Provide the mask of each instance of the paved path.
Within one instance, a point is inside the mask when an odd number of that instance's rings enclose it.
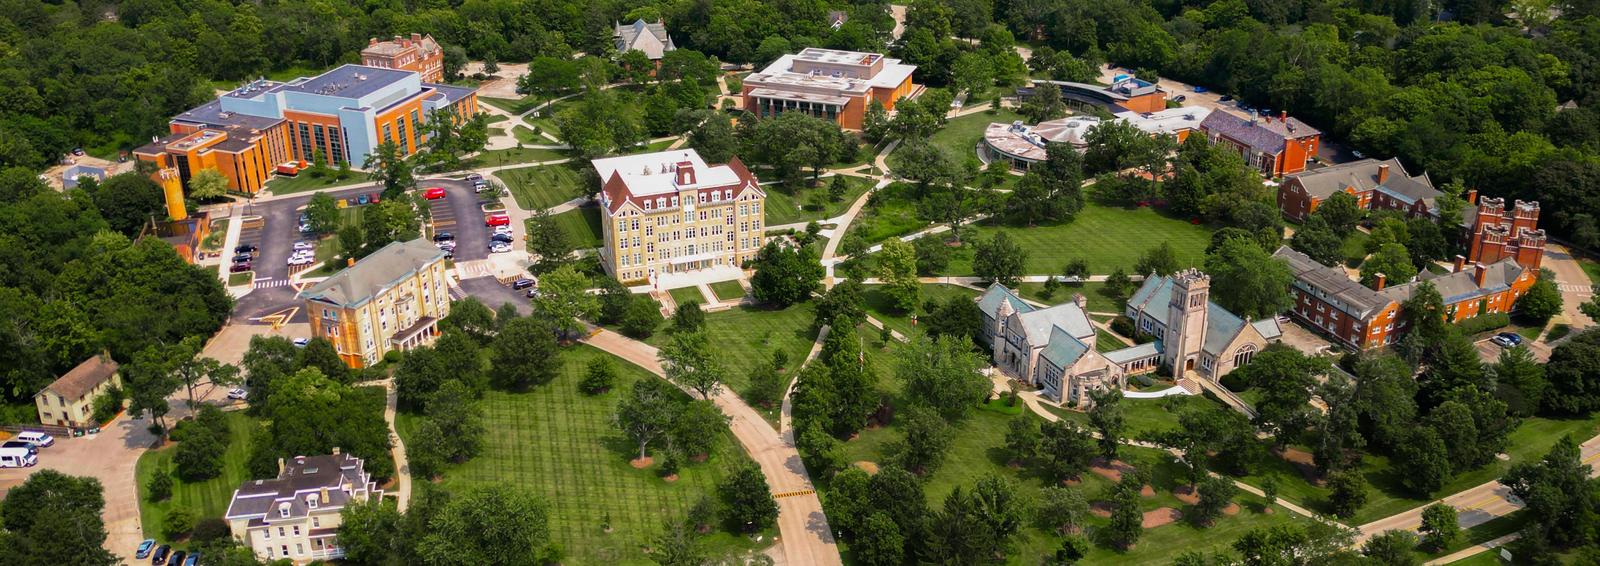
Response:
[[[803,493],[777,498],[780,512],[778,519],[779,536],[776,547],[768,553],[780,564],[797,565],[842,565],[842,560],[823,511],[820,499],[816,494],[796,448],[753,409],[735,394],[725,389],[711,399],[730,417],[730,429],[763,472],[774,494]],[[665,378],[655,348],[608,330],[599,329],[583,341]]]
[[[1457,562],[1486,551],[1494,549],[1509,543],[1519,538],[1519,533],[1512,533],[1481,543],[1442,557],[1427,561],[1424,566],[1442,565]]]
[[[405,448],[403,441],[396,428],[397,399],[397,390],[392,378],[387,378],[382,380],[361,383],[362,386],[383,386],[386,391],[386,403],[384,413],[384,417],[388,427],[392,445],[391,452],[396,468],[396,480],[395,493],[398,498],[398,510],[403,513],[407,510],[412,490],[412,480]]]

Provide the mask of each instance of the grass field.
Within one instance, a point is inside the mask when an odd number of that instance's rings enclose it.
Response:
[[[229,273],[228,285],[233,286],[250,285],[253,281],[253,272],[241,272],[237,273]]]
[[[781,310],[752,306],[740,306],[706,315],[706,323],[710,338],[728,369],[727,386],[737,393],[745,392],[750,385],[748,371],[757,359],[770,359],[774,350],[783,350],[789,355],[789,369],[798,368],[809,352],[816,335],[811,326],[814,316],[813,308],[807,303]],[[671,336],[663,330],[646,339],[648,343],[660,347],[670,342]]]
[[[675,303],[681,307],[691,301],[700,303],[704,307],[706,300],[697,287],[683,287],[672,289],[669,291]]]
[[[1080,284],[1063,284],[1048,299],[1042,295],[1043,283],[1021,283],[1018,290],[1023,298],[1050,305],[1061,304],[1071,300],[1074,294],[1083,294],[1087,300],[1088,311],[1122,313],[1126,303],[1126,297],[1113,297],[1106,294],[1106,288],[1104,282],[1085,282]]]
[[[663,520],[678,519],[703,495],[712,495],[726,465],[747,458],[729,432],[709,462],[685,465],[674,483],[658,477],[655,469],[636,470],[628,464],[637,449],[611,422],[619,397],[638,379],[657,379],[636,366],[618,360],[619,378],[611,393],[590,397],[577,391],[589,359],[607,355],[586,345],[565,350],[556,379],[527,393],[488,392],[482,401],[489,433],[484,453],[468,462],[445,469],[445,487],[510,484],[538,496],[548,504],[551,539],[565,551],[566,562],[577,564],[632,564],[648,562],[642,548],[661,532]],[[717,531],[703,539],[713,555],[755,547],[748,539]],[[415,417],[402,414],[401,431],[407,436],[416,424]],[[601,523],[609,516],[612,532],[605,533]]]
[[[880,285],[866,286],[863,302],[868,313],[891,329],[909,337],[913,329],[910,318],[910,313],[903,312],[895,308],[892,301]],[[963,286],[943,284],[923,284],[921,288],[922,303],[933,300],[943,303],[951,296],[959,296],[973,298],[979,296],[979,291]]]
[[[572,157],[559,150],[536,148],[509,148],[498,150],[488,150],[481,153],[477,156],[463,161],[463,169],[553,161]]]
[[[543,131],[558,138],[560,137],[553,118],[554,115],[576,104],[576,98],[556,102],[545,108],[539,111],[539,116],[528,116],[523,120],[529,124],[538,127]],[[532,108],[535,104],[530,104],[526,108]]]
[[[1586,258],[1578,260],[1581,267],[1590,280],[1591,284],[1600,285],[1600,262]]]
[[[852,223],[849,231],[858,234],[868,245],[880,243],[890,238],[911,234],[928,226],[928,222],[918,217],[916,213],[916,203],[911,194],[913,187],[903,183],[894,183],[878,191],[875,204],[864,207]]]
[[[1367,257],[1366,244],[1370,238],[1370,234],[1357,230],[1350,233],[1343,241],[1341,247],[1341,252],[1348,266],[1357,266]]]
[[[1009,124],[1014,121],[1026,119],[1012,111],[1003,109],[996,113],[978,112],[949,120],[945,126],[929,138],[929,142],[949,153],[958,166],[968,159],[977,159],[975,148],[982,138],[985,131],[990,123],[1002,123]]]
[[[524,126],[514,126],[511,131],[512,135],[521,143],[527,145],[543,145],[552,143],[550,140],[534,132],[530,127]]]
[[[581,196],[583,192],[579,172],[566,165],[547,165],[503,170],[495,174],[505,183],[520,208],[531,210],[546,209]]]
[[[721,302],[736,302],[745,297],[746,292],[737,279],[732,281],[724,281],[713,283],[710,286],[714,293]]]
[[[1098,205],[1091,202],[1069,223],[1021,227],[1003,226],[988,220],[964,231],[964,239],[989,238],[1002,229],[1026,252],[1025,275],[1059,274],[1070,259],[1087,260],[1091,274],[1106,275],[1120,267],[1131,275],[1135,264],[1143,253],[1163,243],[1170,244],[1181,264],[1195,266],[1201,263],[1212,232],[1210,228],[1167,217],[1148,207],[1129,209]],[[971,275],[974,247],[964,245],[956,250],[946,271],[947,275]]]
[[[229,443],[224,455],[222,475],[198,483],[188,483],[174,477],[173,495],[169,500],[156,503],[148,502],[148,483],[159,470],[173,471],[172,459],[176,451],[176,444],[161,449],[148,451],[141,455],[136,466],[141,521],[148,536],[159,535],[167,512],[176,507],[186,507],[194,511],[197,518],[221,518],[226,511],[234,491],[245,481],[250,479],[247,468],[251,440],[259,425],[258,421],[238,411],[225,413],[230,430]]]
[[[826,197],[832,178],[823,178],[816,187],[791,188],[785,185],[775,185],[764,187],[767,193],[765,223],[769,226],[828,219],[843,214],[855,200],[872,185],[871,181],[855,177],[844,176],[850,188],[839,201],[829,201]]]
[[[1155,399],[1144,399],[1126,398],[1122,400],[1126,422],[1125,436],[1136,439],[1147,439],[1158,433],[1176,429],[1178,425],[1178,416],[1183,412],[1190,410],[1215,410],[1222,409],[1221,404],[1201,396],[1174,396]],[[1048,410],[1065,419],[1088,425],[1088,413],[1046,406]]]
[[[576,249],[596,248],[602,245],[603,241],[600,210],[595,207],[583,207],[552,216],[553,220],[568,234],[570,242]]]
[[[520,114],[534,107],[542,101],[540,98],[530,96],[519,99],[510,99],[490,97],[479,97],[479,101],[513,114]]]
[[[314,277],[331,275],[343,269],[345,265],[337,261],[342,251],[338,238],[333,236],[316,240],[315,261],[321,262],[321,266],[306,275]],[[340,210],[340,227],[351,226],[360,226],[365,210],[365,206],[350,206]]]
[[[294,177],[282,176],[275,176],[266,183],[265,188],[266,192],[275,195],[282,195],[316,190],[336,186],[361,184],[369,181],[367,174],[361,172],[353,171],[345,179],[337,179],[333,174],[318,179],[303,171]]]

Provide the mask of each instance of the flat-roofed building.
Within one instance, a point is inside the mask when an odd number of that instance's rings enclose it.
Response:
[[[1166,94],[1156,84],[1127,76],[1109,86],[1068,81],[1044,80],[1032,80],[1029,86],[1016,89],[1017,96],[1024,99],[1032,96],[1039,85],[1048,83],[1057,86],[1063,101],[1070,108],[1080,111],[1103,112],[1115,115],[1125,112],[1146,113],[1157,112],[1166,108]]]
[[[444,252],[424,238],[405,242],[393,242],[325,280],[301,292],[309,318],[313,337],[328,339],[345,362],[352,367],[363,367],[374,364],[389,350],[405,350],[432,343],[439,333],[437,322],[449,314],[450,304]]]
[[[753,258],[764,243],[764,191],[759,187],[757,178],[736,157],[722,165],[708,165],[692,148],[592,160],[602,184],[600,194],[603,233],[602,262],[608,271],[623,282],[652,282],[660,275],[729,266],[736,267]]]
[[[248,481],[235,490],[224,517],[233,538],[252,550],[257,558],[270,561],[287,559],[296,565],[343,558],[346,550],[338,544],[337,534],[342,521],[341,512],[347,505],[380,499],[383,493],[365,469],[363,460],[341,452],[336,446],[330,455],[304,456],[278,460],[279,472],[277,478]]]
[[[800,112],[837,122],[843,128],[861,130],[866,108],[874,99],[891,111],[899,99],[912,95],[917,86],[911,80],[916,67],[879,54],[816,48],[807,48],[796,54],[784,55],[761,71],[744,78],[742,94],[744,109],[760,117],[771,117],[786,112]]]
[[[1048,144],[1057,143],[1067,144],[1079,151],[1086,149],[1089,132],[1107,121],[1095,116],[1075,115],[1030,126],[1018,121],[1010,123],[990,123],[985,132],[982,145],[983,156],[990,160],[1001,159],[1007,161],[1014,169],[1024,170],[1046,159]],[[1175,108],[1153,113],[1121,112],[1110,120],[1126,123],[1152,135],[1172,135],[1180,142],[1192,132],[1210,111],[1204,108]]]

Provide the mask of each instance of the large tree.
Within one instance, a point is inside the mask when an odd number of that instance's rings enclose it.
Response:
[[[726,377],[727,370],[717,358],[709,335],[704,330],[692,332],[680,332],[673,334],[671,342],[662,349],[660,353],[667,378],[682,386],[690,388],[701,394],[701,398],[709,399],[718,394]]]
[[[1590,477],[1591,467],[1583,462],[1577,441],[1569,436],[1559,440],[1540,461],[1514,464],[1501,480],[1524,505],[1531,522],[1530,530],[1541,532],[1551,544],[1562,546],[1587,542],[1597,521],[1593,483]]]
[[[740,532],[751,533],[760,531],[773,526],[778,516],[778,507],[765,476],[753,462],[747,462],[736,465],[717,486],[724,506],[724,518],[731,528]]]
[[[553,379],[559,367],[560,348],[555,338],[555,332],[546,321],[535,317],[519,317],[503,323],[493,346],[491,356],[491,378],[496,386],[511,389],[524,389],[546,383]]]
[[[987,364],[985,359],[973,351],[971,342],[964,336],[940,336],[935,338],[924,335],[915,336],[897,353],[895,371],[910,402],[933,408],[947,419],[961,419],[986,398],[993,385],[979,370]]]
[[[25,481],[10,490],[0,507],[0,522],[5,530],[0,539],[0,548],[5,551],[9,561],[19,564],[68,564],[92,566],[108,566],[119,563],[118,559],[104,548],[107,533],[101,518],[104,501],[102,487],[97,479],[71,476],[47,469],[33,474]]]
[[[1019,282],[1029,254],[1004,231],[999,231],[991,238],[977,242],[973,267],[974,273],[981,279],[1013,287]]]
[[[638,445],[640,461],[648,456],[647,447],[667,435],[681,410],[681,404],[677,397],[680,393],[664,382],[654,379],[642,379],[635,382],[629,394],[619,401],[614,420],[623,433]]]
[[[369,177],[383,187],[383,198],[394,198],[415,187],[416,181],[413,170],[414,165],[406,159],[404,150],[393,141],[385,140],[372,152],[367,155],[363,167],[370,170]]]
[[[564,265],[541,277],[539,288],[540,292],[533,300],[536,314],[549,322],[554,330],[563,337],[575,336],[583,331],[583,320],[594,316],[599,310],[598,298],[588,292],[590,285],[589,278],[571,265]]]
[[[901,312],[912,312],[921,304],[920,293],[921,286],[917,278],[916,267],[916,251],[910,243],[897,239],[890,239],[884,243],[878,257],[879,275],[886,292]]]
[[[475,564],[505,566],[537,565],[549,561],[549,514],[547,506],[542,500],[513,486],[501,484],[470,488],[461,493],[452,494],[442,507],[434,512],[428,523],[429,533],[417,542],[418,552],[426,562],[436,564]]]
[[[1233,313],[1255,319],[1269,319],[1293,307],[1293,299],[1289,291],[1295,278],[1286,261],[1273,256],[1249,239],[1230,238],[1206,259],[1205,271],[1211,276],[1213,288],[1223,292],[1211,294],[1216,302]]]
[[[809,299],[810,295],[821,288],[821,279],[825,272],[815,255],[809,248],[798,248],[782,245],[775,240],[767,243],[750,263],[756,273],[751,279],[752,294],[758,300],[772,304],[780,308]]]

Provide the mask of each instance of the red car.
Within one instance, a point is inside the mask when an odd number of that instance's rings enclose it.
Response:
[[[486,226],[493,226],[508,225],[510,221],[509,216],[502,214],[493,214],[486,217]]]
[[[437,187],[426,188],[423,195],[425,199],[430,200],[441,199],[446,197],[446,192],[444,188]]]
[[[229,272],[235,273],[251,271],[252,269],[252,263],[248,261],[233,264],[230,268]]]

